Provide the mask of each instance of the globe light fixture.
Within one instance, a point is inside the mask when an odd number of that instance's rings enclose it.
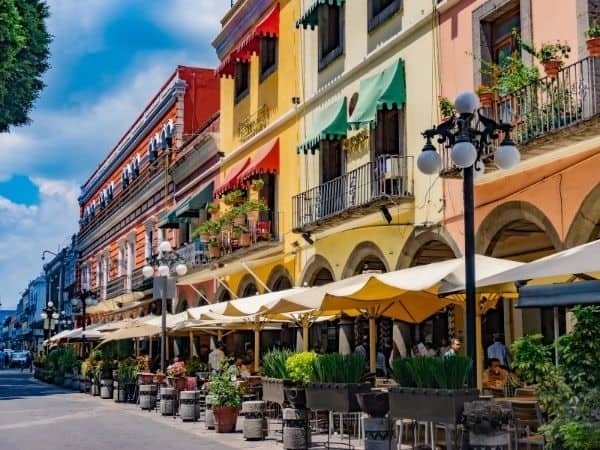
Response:
[[[158,271],[159,275],[164,277],[168,276],[170,271],[169,266],[163,264],[158,267]]]
[[[494,162],[500,169],[509,170],[515,167],[520,161],[520,153],[512,141],[506,137],[495,152],[494,157]]]
[[[477,158],[477,150],[471,142],[467,141],[459,141],[452,147],[451,154],[451,158],[455,165],[460,168],[464,168],[472,166],[475,162]]]
[[[468,91],[460,93],[456,98],[454,104],[456,111],[460,114],[472,114],[476,111],[479,106],[479,98],[475,93]]]
[[[181,263],[180,263],[178,264],[177,265],[175,269],[178,276],[184,276],[187,272],[187,267],[185,264]]]
[[[71,299],[71,305],[74,307],[78,307],[79,305],[79,299],[75,298]]]
[[[40,317],[42,320],[46,320],[48,317],[46,313],[44,312],[43,311],[40,315]]]
[[[148,278],[152,277],[154,273],[154,268],[151,266],[147,265],[143,267],[142,272],[144,278]]]
[[[55,321],[56,320],[59,318],[59,314],[56,312],[55,311],[52,315],[52,317]]]
[[[159,248],[160,252],[164,253],[168,253],[172,251],[172,248],[170,242],[167,240],[165,240],[160,243]]]
[[[431,175],[437,173],[441,168],[441,158],[436,149],[432,144],[430,139],[428,139],[426,144],[419,155],[417,162],[418,169],[424,174]]]
[[[48,308],[52,308],[54,307],[54,303],[52,301],[48,301],[47,306]]]

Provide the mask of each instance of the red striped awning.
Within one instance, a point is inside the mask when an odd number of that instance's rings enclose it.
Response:
[[[247,62],[254,53],[258,54],[260,46],[259,43],[261,37],[278,37],[279,31],[279,14],[280,8],[279,3],[272,9],[265,16],[254,28],[221,62],[215,71],[215,75],[223,77],[233,77],[235,73],[235,62]]]
[[[279,138],[275,138],[256,152],[252,159],[251,163],[238,177],[241,184],[256,175],[267,173],[277,173],[279,169]]]
[[[236,164],[230,171],[226,179],[219,186],[214,192],[214,198],[219,197],[226,192],[234,189],[241,185],[241,181],[239,177],[242,173],[248,166],[250,162],[250,157]]]

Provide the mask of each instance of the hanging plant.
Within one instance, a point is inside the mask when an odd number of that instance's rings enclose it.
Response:
[[[260,191],[264,187],[265,183],[263,179],[261,178],[256,178],[252,180],[251,183],[252,190],[256,191]]]

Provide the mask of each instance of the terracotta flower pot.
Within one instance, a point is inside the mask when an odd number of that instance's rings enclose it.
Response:
[[[594,57],[595,56],[600,56],[600,37],[595,37],[597,38],[590,38],[586,40],[586,43],[589,55],[590,56]]]
[[[543,64],[545,72],[547,76],[552,78],[556,78],[561,67],[561,62],[560,60],[556,60],[552,59],[554,60],[549,60],[544,62]]]
[[[209,251],[211,259],[212,258],[219,258],[221,255],[221,250],[219,246],[213,246],[215,247],[210,247]]]
[[[259,218],[259,211],[257,210],[251,210],[247,212],[247,217],[250,222],[257,222]]]
[[[250,233],[241,233],[239,241],[239,245],[242,247],[247,247],[251,245]]]
[[[491,108],[493,104],[495,96],[496,95],[492,92],[482,92],[484,93],[479,93],[480,104],[482,108]]]
[[[239,410],[239,407],[232,407],[214,406],[213,411],[215,424],[215,428],[217,433],[230,433],[235,431],[236,423]]]
[[[210,241],[210,235],[207,233],[201,233],[200,236],[200,240],[205,243]]]
[[[234,225],[238,226],[242,226],[245,224],[246,220],[246,215],[241,214],[234,216]]]

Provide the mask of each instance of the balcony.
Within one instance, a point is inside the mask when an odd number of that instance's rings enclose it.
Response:
[[[225,264],[264,249],[273,247],[280,244],[279,235],[279,215],[272,211],[259,213],[259,218],[247,218],[243,224],[230,226],[224,225],[218,234],[200,239],[198,238],[176,250],[184,259],[185,263],[190,271],[195,269],[208,267],[214,264]],[[240,228],[247,231],[241,233]]]
[[[132,291],[144,291],[152,288],[152,282],[153,284],[152,278],[145,278],[142,272],[142,268],[134,270],[131,276],[131,283]]]
[[[413,200],[413,181],[412,177],[413,165],[412,157],[393,155],[382,155],[372,161],[357,168],[339,177],[311,189],[293,197],[293,215],[294,221],[293,228],[294,232],[307,232],[330,227],[337,225],[351,218],[359,217],[377,211],[383,206],[393,206],[402,200]]]
[[[266,105],[262,105],[257,111],[241,120],[236,131],[241,142],[245,142],[257,134],[262,130],[267,127],[272,113],[271,109]]]
[[[510,123],[514,126],[511,136],[519,148],[522,160],[545,154],[556,149],[597,136],[600,122],[600,57],[587,57],[561,69],[556,78],[545,77],[509,95],[500,96],[484,113],[495,120]],[[448,178],[460,178],[460,170],[452,164],[449,149],[442,149],[443,166],[440,176]],[[497,169],[492,160],[495,146],[491,146],[483,153],[483,160],[486,165],[486,173]]]
[[[108,281],[106,292],[106,298],[113,298],[118,296],[129,292],[128,285],[129,287],[128,279],[128,275],[122,275]]]

